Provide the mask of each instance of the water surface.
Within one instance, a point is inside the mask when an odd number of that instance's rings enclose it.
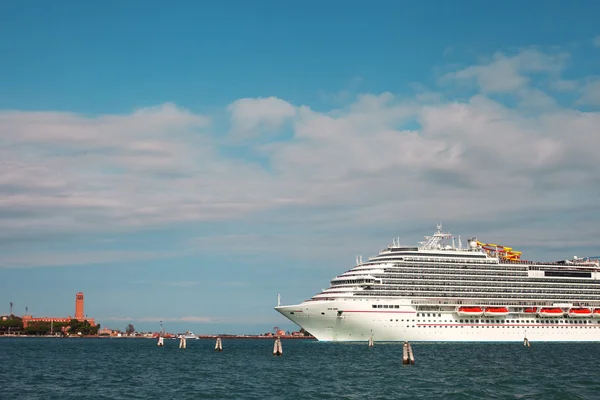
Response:
[[[177,340],[167,340],[164,348],[157,347],[154,339],[64,339],[42,338],[0,338],[0,380],[3,394],[12,393],[18,398],[35,399],[59,398],[64,399],[266,399],[545,399],[600,399],[600,343],[533,343],[529,349],[518,343],[412,343],[416,365],[402,366],[402,343],[376,343],[372,349],[366,343],[324,343],[300,340],[283,340],[283,357],[272,356],[273,340],[223,340],[224,352],[213,352],[214,340],[188,340],[187,349],[179,349]]]

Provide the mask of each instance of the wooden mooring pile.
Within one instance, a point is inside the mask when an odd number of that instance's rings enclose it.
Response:
[[[410,364],[414,364],[415,362],[414,355],[410,343],[406,342],[404,342],[403,347],[403,355],[402,364],[405,365]]]

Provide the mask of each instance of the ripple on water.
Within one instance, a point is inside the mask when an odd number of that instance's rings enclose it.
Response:
[[[533,343],[529,349],[518,343],[413,343],[416,365],[402,366],[402,343],[376,343],[372,349],[364,343],[321,343],[306,341],[283,341],[284,356],[272,357],[272,340],[223,340],[223,353],[213,351],[214,342],[207,340],[188,341],[188,349],[178,349],[177,341],[168,341],[164,348],[157,347],[154,340],[135,339],[63,339],[1,338],[0,343],[0,378],[4,391],[19,393],[22,398],[35,399],[58,398],[65,399],[87,397],[114,399],[266,399],[396,399],[400,398],[421,399],[597,399],[600,388],[596,374],[600,348],[596,343]]]

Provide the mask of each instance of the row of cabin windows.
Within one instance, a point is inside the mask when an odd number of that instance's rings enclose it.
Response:
[[[507,295],[495,293],[468,293],[468,299],[509,299],[510,301],[525,300],[529,299],[534,300],[537,302],[542,301],[586,302],[589,301],[595,301],[600,300],[595,296],[588,295],[585,297],[577,296],[572,297],[557,295],[545,294],[543,298],[540,297],[540,294],[532,295],[517,293],[511,295]],[[395,291],[397,292],[374,291],[363,291],[360,295],[364,297],[378,297],[385,296],[396,297],[430,297],[455,299],[462,299],[466,297],[464,293],[446,292],[440,291],[437,293],[432,293],[428,296],[428,293],[407,292]],[[580,294],[580,292],[574,292],[572,293],[563,293],[566,294]]]
[[[406,279],[429,280],[455,280],[459,281],[466,280],[491,281],[498,281],[499,275],[494,273],[473,273],[475,272],[456,273],[452,271],[447,272],[443,271],[434,271],[433,273],[429,271],[418,271],[407,273],[393,273],[377,274],[377,278],[392,279]],[[509,282],[515,281],[520,282],[524,281],[538,283],[556,283],[565,284],[563,283],[575,284],[600,285],[600,280],[580,279],[556,279],[548,278],[528,277],[527,275],[515,276],[512,273],[511,276],[501,276],[502,281]]]
[[[476,324],[480,323],[485,324],[485,323],[490,324],[513,323],[532,324],[530,323],[553,324],[559,324],[562,322],[569,325],[576,324],[593,324],[593,321],[585,320],[571,320],[567,321],[550,319],[546,320],[541,319],[541,320],[494,320],[472,319],[473,320],[464,319],[458,320],[460,321],[452,320],[434,321],[440,323],[461,323]],[[431,321],[425,320],[406,319],[406,322],[427,323],[431,323]],[[405,322],[405,319],[396,319],[395,321]],[[600,325],[600,320],[597,320],[596,323]],[[391,319],[389,320],[392,322],[395,320]]]
[[[525,266],[508,266],[490,262],[475,263],[471,262],[466,262],[459,260],[450,260],[443,262],[434,262],[420,261],[406,260],[401,263],[397,262],[393,264],[394,267],[403,268],[413,266],[421,266],[433,268],[450,268],[483,269],[487,270],[491,269],[503,271],[526,271],[529,269]]]
[[[421,274],[423,273],[459,275],[463,274],[476,275],[482,275],[513,276],[527,276],[530,274],[525,271],[513,272],[489,270],[490,269],[470,268],[431,268],[421,265],[414,265],[416,266],[399,269],[387,268],[383,269],[385,273],[394,274],[417,273]]]
[[[517,320],[511,319],[501,320],[479,319],[459,319],[459,323],[494,323],[494,321],[497,323],[559,323],[562,321],[566,323],[573,324],[579,324],[592,323],[588,320],[582,319],[569,318],[569,316],[565,316],[561,319],[555,319],[541,318],[538,320]],[[417,317],[441,317],[441,313],[417,313]],[[457,320],[444,320],[447,322],[452,322]],[[427,322],[427,319],[422,321]],[[422,320],[418,320],[419,323]],[[600,323],[600,320],[597,321]]]
[[[493,288],[479,288],[481,287],[468,288],[451,286],[450,288],[437,287],[429,285],[411,285],[410,290],[421,292],[437,292],[446,292],[450,291],[452,295],[463,295],[459,297],[469,296],[470,297],[478,293],[496,294],[497,293],[512,293],[521,297],[527,297],[526,294],[529,293],[544,295],[549,298],[552,296],[569,294],[589,297],[596,297],[600,296],[600,290],[595,290],[591,293],[586,293],[584,289],[574,290],[559,290],[555,288],[545,289],[540,288],[532,289],[518,289],[513,288],[509,289]],[[386,287],[376,287],[370,286],[368,290],[375,292],[402,291],[406,291],[408,288],[384,286]]]
[[[399,307],[399,305],[388,305],[374,304],[373,303],[372,308],[391,308],[398,309]]]
[[[423,300],[421,299],[415,299],[411,300],[411,305],[424,307],[426,311],[431,311],[433,304],[446,305],[455,305],[489,306],[498,307],[499,305],[499,301],[486,295],[487,298],[474,300],[468,299],[449,300],[444,298]],[[551,300],[539,300],[535,301],[527,300],[515,299],[510,301],[510,306],[539,307],[553,307],[555,303]],[[570,303],[577,302],[579,307],[583,307],[600,308],[600,302],[596,301],[585,302],[583,301],[570,301]],[[507,301],[501,301],[506,305]],[[369,301],[367,298],[365,301]]]
[[[468,264],[463,261],[455,260],[444,262],[409,262],[392,264],[393,266],[399,269],[404,269],[408,267],[444,268],[463,269],[472,269],[493,270],[504,271],[527,272],[529,268],[525,267],[512,267],[491,263],[486,263]],[[395,260],[389,259],[390,262]],[[381,263],[382,260],[377,260]],[[465,264],[467,265],[460,265]]]
[[[420,328],[465,328],[468,326],[452,325],[427,325],[423,326],[420,326]],[[523,327],[517,326],[499,326],[487,325],[489,326],[481,325],[472,325],[471,328],[516,328],[520,329]],[[538,326],[534,328],[569,328],[562,326]],[[593,327],[583,326],[572,327],[575,328],[595,328]],[[410,325],[406,325],[406,327],[410,327]],[[416,325],[412,325],[413,329]]]
[[[419,277],[417,276],[394,277],[390,276],[382,277],[383,285],[397,285],[401,284],[406,285],[433,286],[433,285],[442,286],[494,286],[509,285],[512,287],[517,285],[524,287],[554,288],[558,289],[563,288],[586,288],[596,290],[600,289],[600,281],[592,281],[574,282],[570,280],[566,281],[545,280],[523,279],[502,280],[478,277],[454,277],[448,278],[428,275]]]
[[[451,258],[455,257],[469,259],[478,258],[483,260],[487,260],[485,254],[475,254],[471,255],[457,254],[452,254],[452,253],[436,255],[431,254],[415,253],[403,253],[402,256],[421,256],[428,259],[435,258],[444,258],[446,257]],[[376,257],[379,259],[379,257],[384,257],[388,254],[384,254]],[[398,257],[401,255],[393,255],[394,257]],[[492,261],[494,260],[489,260]]]
[[[436,281],[432,279],[427,282],[423,282],[404,280],[396,280],[388,279],[382,283],[385,285],[397,285],[423,287],[445,286],[456,287],[492,287],[497,288],[506,287],[510,287],[517,291],[523,288],[548,289],[556,290],[569,289],[588,290],[600,292],[600,285],[584,285],[554,284],[556,285],[533,282],[501,282],[495,281],[485,282],[466,280],[463,282],[455,280],[441,281]]]
[[[347,285],[351,285],[370,284],[374,284],[376,280],[370,279],[367,280],[363,279],[356,279],[352,280],[333,280],[330,282],[332,286]]]
[[[420,275],[425,273],[430,274],[455,275],[474,275],[489,276],[491,275],[511,277],[528,276],[528,272],[513,272],[497,271],[483,270],[474,268],[470,269],[442,268],[425,268],[422,266],[413,266],[415,267],[404,268],[400,270],[399,269],[385,268],[384,270],[385,274],[406,274],[411,273]]]
[[[477,276],[490,276],[513,277],[528,277],[528,273],[525,272],[521,273],[504,272],[492,271],[470,270],[440,270],[417,268],[416,267],[400,271],[384,270],[385,276],[392,276],[396,275],[401,276],[404,274],[418,274],[418,276],[426,274],[432,274],[458,276],[462,275]]]
[[[458,264],[459,267],[466,267],[464,268],[474,267],[503,270],[508,271],[528,271],[528,266],[510,266],[496,263],[492,261],[464,260],[437,260],[425,259],[419,260],[398,258],[393,256],[389,257],[383,257],[371,260],[361,265],[377,266],[375,265],[386,263],[395,263],[394,265],[401,268],[407,265],[413,265],[415,264],[424,266],[439,267],[446,267],[449,265],[454,265]],[[398,261],[404,261],[401,263]]]

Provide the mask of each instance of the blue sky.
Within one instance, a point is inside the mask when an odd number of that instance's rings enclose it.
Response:
[[[0,5],[0,304],[4,313],[12,300],[19,315],[27,304],[33,315],[72,315],[76,291],[86,293],[86,312],[108,327],[122,328],[131,321],[138,329],[157,329],[160,319],[173,331],[189,329],[205,333],[264,332],[276,325],[294,329],[272,309],[280,292],[284,303],[300,302],[328,286],[329,279],[351,267],[357,254],[373,255],[396,236],[413,245],[443,220],[448,231],[521,248],[530,260],[600,255],[598,236],[600,217],[600,169],[598,161],[600,114],[600,6],[595,2],[376,2],[340,1],[287,4],[273,1],[173,2],[110,1],[101,3],[11,1]]]

